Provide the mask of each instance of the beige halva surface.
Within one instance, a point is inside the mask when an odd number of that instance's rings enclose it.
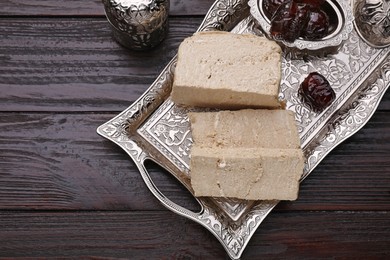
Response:
[[[253,35],[241,35],[225,32],[201,32],[184,40],[178,51],[178,58],[171,97],[175,103],[195,107],[211,107],[231,109],[235,108],[262,107],[273,108],[280,107],[278,100],[281,65],[281,48],[276,43],[265,38]]]
[[[196,196],[229,197],[250,200],[294,200],[298,197],[299,181],[303,171],[304,161],[293,112],[285,110],[248,110],[209,112],[203,112],[189,113],[194,144],[191,151],[190,171],[191,175],[191,183]]]

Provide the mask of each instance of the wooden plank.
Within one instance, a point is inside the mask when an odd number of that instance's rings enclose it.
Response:
[[[175,18],[170,20],[170,32],[166,40],[157,48],[147,52],[136,52],[125,49],[117,44],[111,37],[111,33],[107,22],[103,19],[35,19],[29,22],[27,27],[25,19],[0,19],[0,27],[4,33],[5,37],[0,37],[0,111],[114,111],[119,112],[126,108],[144,92],[156,78],[165,66],[176,53],[179,43],[194,32],[201,22],[200,18],[187,18]],[[390,110],[390,94],[388,91],[379,106],[380,110]]]
[[[186,37],[192,34],[201,23],[201,18],[171,18],[170,32],[166,40],[159,47],[147,52],[138,52],[130,51],[118,45],[112,38],[108,23],[102,19],[81,20],[73,19],[65,19],[60,21],[56,19],[35,19],[26,26],[26,21],[22,19],[8,19],[0,20],[0,26],[7,37],[0,37],[0,111],[119,111],[125,108],[146,90],[176,53],[179,43]]]
[[[0,257],[46,257],[87,258],[166,259],[228,259],[221,245],[207,230],[193,222],[168,212],[14,212],[0,212]],[[390,212],[308,212],[272,213],[263,223],[252,238],[241,259],[384,259],[390,257],[390,220]]]
[[[163,209],[156,199],[148,192],[136,167],[131,160],[120,148],[96,134],[96,127],[114,115],[81,115],[63,114],[59,115],[41,114],[1,114],[0,147],[1,160],[0,165],[0,208],[39,209],[127,209],[135,210],[140,209]],[[164,173],[158,167],[151,167],[151,173],[162,190],[171,195],[174,191],[175,196],[183,206],[188,206],[183,188],[171,178],[164,177]]]
[[[104,16],[104,7],[101,0],[68,0],[64,1],[48,0],[43,1],[41,0],[31,0],[27,1],[21,0],[2,0],[2,7],[0,10],[0,16],[76,16]],[[187,15],[205,15],[208,10],[211,6],[214,0],[200,0],[194,1],[176,0],[174,1],[170,1],[170,14],[175,16],[180,15],[184,16]]]
[[[96,135],[96,127],[112,118],[116,114],[76,114],[12,113],[0,113],[0,209],[72,209],[105,210],[109,209],[126,210],[165,210],[146,188],[135,166],[124,152],[114,144]],[[390,112],[377,112],[367,126],[329,155],[302,185],[298,202],[282,202],[276,210],[390,210],[389,190],[390,192]],[[198,208],[177,183],[157,167],[151,167],[150,171],[158,187],[174,201],[193,210]]]

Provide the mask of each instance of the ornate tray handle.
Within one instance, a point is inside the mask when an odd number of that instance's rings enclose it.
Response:
[[[145,166],[145,161],[150,160],[158,164],[153,158],[149,157],[145,154],[143,154],[142,159],[136,162],[136,165],[146,185],[151,192],[165,207],[174,212],[178,214],[186,217],[195,221],[202,218],[202,214],[204,211],[203,204],[199,203],[201,207],[200,212],[196,213],[189,210],[175,203],[165,196],[158,188],[154,183],[152,179]]]

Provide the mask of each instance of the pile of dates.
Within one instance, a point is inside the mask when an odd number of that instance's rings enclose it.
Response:
[[[276,40],[283,40],[287,42],[294,42],[297,38],[301,38],[305,40],[318,40],[329,34],[329,17],[321,8],[325,1],[326,0],[264,0],[263,4],[264,4],[265,11],[271,18],[271,27],[270,32],[272,37]]]

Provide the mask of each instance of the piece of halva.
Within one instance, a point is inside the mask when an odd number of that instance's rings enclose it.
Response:
[[[190,166],[191,184],[196,196],[204,196],[225,197],[252,200],[296,200],[299,188],[299,180],[303,172],[304,162],[303,152],[300,147],[300,142],[293,112],[285,110],[262,110],[247,109],[235,111],[201,112],[189,112],[193,142],[191,150]]]
[[[235,34],[228,32],[200,32],[191,37],[185,39],[179,47],[177,64],[175,70],[171,98],[175,103],[194,107],[209,107],[234,109],[254,107],[272,108],[281,107],[278,98],[281,75],[281,49],[278,44],[263,37],[247,34]]]

